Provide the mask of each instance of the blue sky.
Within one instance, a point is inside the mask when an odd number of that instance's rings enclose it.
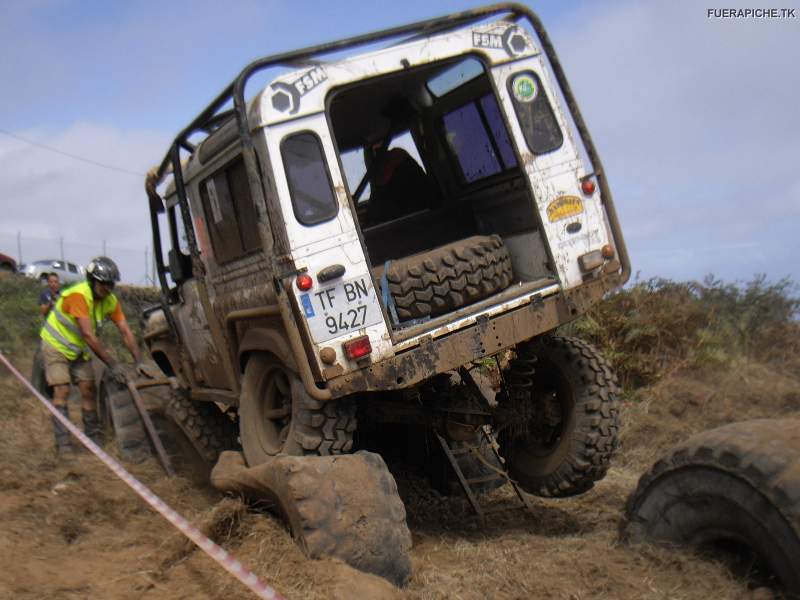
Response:
[[[708,272],[728,280],[745,280],[757,273],[800,280],[798,229],[800,222],[800,109],[800,20],[721,20],[706,18],[707,5],[690,2],[621,2],[547,2],[532,4],[551,35],[605,164],[634,266],[641,275],[700,280]],[[171,138],[253,58],[476,6],[475,2],[333,2],[230,0],[226,2],[127,2],[51,0],[0,0],[0,64],[0,130],[109,165],[141,173],[160,160]],[[24,261],[58,255],[63,237],[66,258],[82,262],[101,251],[103,242],[122,265],[124,280],[143,282],[149,227],[142,178],[76,161],[0,134],[0,251],[17,256],[17,231],[21,234]],[[794,8],[800,18],[800,2],[780,5]]]

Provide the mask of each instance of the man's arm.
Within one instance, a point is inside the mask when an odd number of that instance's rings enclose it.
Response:
[[[110,366],[115,361],[99,340],[93,333],[90,319],[87,317],[83,317],[77,316],[76,320],[82,336],[91,350],[106,364]]]
[[[40,293],[39,300],[40,312],[43,316],[47,315],[53,304],[51,296],[47,294],[46,290]]]
[[[141,356],[139,348],[134,336],[126,320],[122,320],[114,322],[122,336],[124,344],[137,364],[141,361]]]

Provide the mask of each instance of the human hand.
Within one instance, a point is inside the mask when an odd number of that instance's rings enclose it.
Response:
[[[123,386],[127,386],[128,380],[127,374],[125,369],[123,365],[119,363],[114,363],[109,366],[109,372],[111,377],[118,383]]]

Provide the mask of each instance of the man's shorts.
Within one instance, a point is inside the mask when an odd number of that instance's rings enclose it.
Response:
[[[70,361],[66,357],[44,340],[42,339],[41,346],[46,378],[48,385],[52,386],[59,385],[67,385],[81,381],[94,381],[95,379],[91,360],[83,360],[80,356],[78,359]]]

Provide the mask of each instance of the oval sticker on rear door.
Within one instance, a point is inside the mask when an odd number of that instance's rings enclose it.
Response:
[[[526,103],[531,102],[534,100],[537,94],[537,88],[535,80],[530,75],[522,74],[514,78],[511,86],[515,97],[518,101]]]
[[[582,201],[578,196],[561,196],[548,204],[546,211],[550,222],[554,222],[566,218],[579,214],[584,211]]]

